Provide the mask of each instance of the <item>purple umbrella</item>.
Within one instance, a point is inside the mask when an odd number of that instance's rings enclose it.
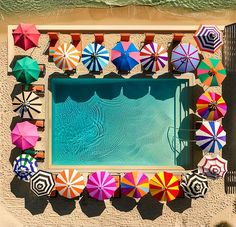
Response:
[[[196,69],[200,61],[198,51],[194,46],[189,43],[185,44],[179,44],[172,52],[171,62],[176,70],[183,73],[192,71]]]

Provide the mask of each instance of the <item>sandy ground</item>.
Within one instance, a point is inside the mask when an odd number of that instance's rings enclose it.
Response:
[[[203,19],[194,14],[188,19],[182,17],[176,20],[176,13],[171,12],[168,16],[160,10],[151,10],[152,14],[146,15],[148,8],[143,7],[145,17],[141,15],[142,8],[137,7],[135,10],[131,7],[116,9],[98,9],[94,10],[90,9],[63,11],[57,15],[32,17],[27,16],[11,18],[4,17],[4,24],[0,24],[3,27],[0,46],[1,57],[0,60],[0,82],[1,86],[0,93],[1,100],[0,105],[0,137],[1,141],[0,146],[1,173],[0,178],[0,188],[1,216],[0,227],[35,226],[35,227],[52,226],[115,226],[120,227],[129,226],[133,227],[150,226],[154,225],[168,227],[172,226],[185,227],[214,226],[222,221],[229,221],[234,227],[236,222],[235,217],[235,195],[226,195],[224,192],[224,180],[209,181],[209,191],[204,199],[195,200],[191,201],[187,199],[178,199],[167,205],[163,206],[147,196],[138,203],[131,199],[121,198],[103,203],[97,202],[86,197],[78,201],[69,201],[61,198],[53,199],[48,201],[36,198],[29,190],[28,184],[21,182],[15,178],[12,172],[12,160],[16,157],[18,152],[10,142],[10,126],[15,115],[12,111],[11,104],[11,95],[13,91],[15,83],[15,78],[7,76],[7,44],[5,32],[6,32],[6,24],[16,24],[20,21],[29,22],[33,22],[39,24],[99,24],[126,24],[128,19],[130,24],[143,24],[147,23],[152,24],[172,23],[177,24],[199,24]],[[218,24],[226,24],[233,21],[235,16],[229,12],[225,12],[221,17]],[[46,56],[42,56],[40,50],[33,53],[33,57],[37,58],[40,63],[46,63]],[[158,41],[166,45],[170,35],[156,37]],[[46,66],[49,74],[57,70],[52,63]],[[205,13],[204,21],[210,22],[216,20],[216,15],[209,15],[209,20],[207,20]],[[84,38],[84,43],[92,42],[93,37],[89,35]],[[106,39],[108,47],[112,45],[112,39],[118,35]],[[140,36],[136,36],[131,40],[138,43]],[[41,41],[43,46],[47,41],[45,37]],[[190,37],[186,37],[186,41],[191,41]],[[44,164],[40,164],[40,168],[44,169]],[[106,20],[113,15],[113,20]],[[107,70],[113,70],[111,65]]]

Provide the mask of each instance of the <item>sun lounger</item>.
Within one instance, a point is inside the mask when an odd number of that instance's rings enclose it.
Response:
[[[153,33],[145,33],[145,36],[144,45],[154,42],[154,40],[155,34]]]
[[[37,150],[30,149],[23,151],[24,154],[28,154],[30,155],[38,161],[44,161],[45,157],[45,151],[41,150]]]
[[[112,175],[115,179],[117,188],[113,195],[114,198],[119,198],[121,196],[120,185],[120,175]]]
[[[99,44],[103,45],[104,41],[104,34],[100,33],[96,33],[94,34],[95,40],[95,42]]]
[[[35,120],[29,120],[29,122],[37,126],[39,130],[40,129],[43,130],[45,126],[45,120],[44,119],[38,120],[39,119]]]
[[[184,34],[180,33],[174,33],[173,36],[173,42],[174,42],[177,43],[175,42],[180,43],[181,42],[184,36]]]
[[[182,188],[180,185],[179,190],[179,192],[177,196],[177,198],[184,198],[184,193]],[[178,174],[174,175],[177,177],[180,182],[182,178],[182,175],[176,175]]]
[[[224,178],[225,192],[227,194],[236,194],[236,171],[234,170],[230,170],[232,171],[228,171],[225,176]]]
[[[57,197],[58,193],[58,192],[55,187],[56,186],[54,186],[49,196],[50,198],[54,198]],[[54,182],[56,181],[57,174],[53,174]]]
[[[56,32],[50,32],[46,33],[49,35],[49,56],[52,57],[54,55],[55,51],[57,48],[59,44],[59,36],[57,35],[60,35]]]
[[[34,92],[38,95],[44,95],[45,91],[45,85],[41,84],[33,84],[29,85],[29,86],[26,90],[26,87],[23,83],[22,86],[22,90],[25,91],[23,90],[32,91]]]
[[[130,34],[128,33],[122,33],[121,36],[120,41],[125,41],[126,42],[130,41]]]
[[[82,55],[82,47],[81,34],[79,33],[70,33],[71,37],[71,45],[72,43],[79,52],[81,57]]]
[[[46,75],[46,65],[44,64],[39,64],[40,71],[40,75],[38,76],[43,77]]]

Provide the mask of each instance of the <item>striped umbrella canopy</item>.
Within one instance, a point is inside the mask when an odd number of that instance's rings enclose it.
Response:
[[[179,190],[179,182],[178,178],[171,173],[165,172],[158,172],[160,173],[156,173],[153,178],[152,177],[149,183],[150,187],[150,192],[153,197],[159,201],[168,202],[172,201],[173,200],[178,196]]]
[[[38,171],[38,165],[36,159],[34,159],[31,155],[27,154],[21,154],[14,160],[13,165],[13,171],[19,179],[24,181],[29,182],[30,178]]]
[[[208,189],[208,184],[206,176],[200,173],[188,173],[183,176],[180,184],[183,189],[185,197],[192,199],[196,199],[201,197],[203,198],[206,193]]]
[[[140,63],[140,53],[139,51],[132,42],[121,41],[117,43],[117,44],[111,51],[111,58],[112,62],[116,67],[118,70],[123,71],[129,71],[133,69],[134,67]]]
[[[201,95],[197,101],[197,103],[196,105],[198,114],[203,118],[210,121],[214,121],[224,117],[227,111],[227,106],[223,98],[219,94],[212,92],[205,92],[205,93]]]
[[[168,56],[167,52],[164,48],[164,47],[156,43],[152,42],[152,43],[146,45],[141,49],[140,54],[140,60],[144,70],[147,71],[155,72],[163,68],[167,64],[168,60]]]
[[[29,85],[27,84],[31,84],[33,82],[38,80],[40,73],[40,69],[37,61],[27,56],[23,58],[18,60],[17,60],[13,68],[12,72],[17,81]]]
[[[12,33],[14,41],[14,45],[19,47],[23,49],[23,50],[27,50],[31,48],[36,47],[38,46],[38,42],[40,37],[40,33],[39,32],[34,24],[26,24],[20,23],[17,27]]]
[[[58,174],[56,178],[55,185],[56,189],[59,193],[61,196],[71,199],[80,196],[85,186],[84,181],[84,177],[76,170],[71,169],[69,170],[67,169]]]
[[[13,103],[14,111],[18,113],[21,118],[35,119],[41,111],[42,105],[42,103],[39,96],[37,96],[34,92],[22,91],[22,93],[21,93],[14,98]]]
[[[210,122],[206,121],[204,121],[201,126],[199,130],[196,131],[196,143],[203,151],[212,153],[219,152],[223,147],[226,143],[226,133],[223,128],[223,127],[219,122],[215,122],[211,121]]]
[[[82,63],[86,66],[88,70],[94,72],[98,72],[102,70],[102,69],[106,67],[109,61],[109,53],[105,47],[95,42],[96,43],[91,43],[85,47],[85,48],[82,53]]]
[[[223,44],[223,35],[221,31],[219,30],[217,26],[213,25],[201,25],[195,33],[194,36],[194,38],[200,49],[200,50],[212,53],[215,53]]]
[[[147,176],[144,173],[135,171],[136,172],[132,172],[124,173],[126,174],[122,177],[121,184],[121,192],[125,195],[129,197],[137,198],[141,198],[142,197],[149,192],[149,180]]]
[[[224,159],[218,155],[217,156],[205,155],[198,164],[198,170],[201,174],[202,173],[208,177],[214,179],[220,177],[224,177],[227,171],[227,160]]]
[[[72,44],[68,43],[64,43],[58,47],[55,52],[53,56],[53,61],[54,61],[56,66],[64,71],[72,70],[75,69],[78,64],[80,60],[80,54],[79,52]]]
[[[115,191],[117,189],[116,184],[114,177],[110,175],[107,171],[98,171],[89,175],[88,181],[87,182],[87,186],[86,186],[90,196],[98,200],[103,200],[111,198]]]
[[[41,170],[40,170],[37,172],[31,177],[30,182],[30,188],[38,197],[45,196],[49,195],[55,185],[55,184],[52,173]]]
[[[22,150],[25,150],[34,147],[39,138],[39,133],[38,135],[37,127],[33,124],[27,121],[25,121],[16,124],[11,133],[12,142],[14,145]]]
[[[176,70],[183,73],[192,71],[196,69],[198,65],[200,60],[199,56],[198,51],[194,46],[189,43],[186,43],[184,44],[181,43],[173,49],[172,53],[171,62]]]
[[[222,83],[226,76],[226,71],[222,63],[219,59],[209,58],[205,58],[199,65],[197,70],[197,74],[200,81],[204,84],[208,86],[218,86]]]

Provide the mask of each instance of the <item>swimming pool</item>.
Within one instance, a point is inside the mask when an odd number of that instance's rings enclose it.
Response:
[[[101,166],[174,166],[178,165],[183,166],[187,165],[189,161],[188,129],[189,125],[188,117],[189,113],[189,108],[188,79],[85,79],[54,78],[50,80],[51,85],[52,101],[52,152],[51,165]]]

